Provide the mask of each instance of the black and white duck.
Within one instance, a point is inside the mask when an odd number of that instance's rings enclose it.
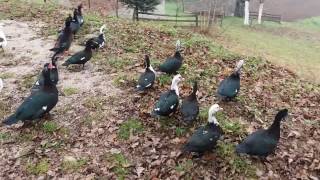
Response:
[[[50,76],[50,81],[56,86],[59,80],[58,70],[56,64],[57,59],[58,61],[58,57],[54,57],[53,59],[52,57],[52,61],[51,63],[47,63],[45,64],[43,69],[48,69]],[[32,94],[33,93],[40,90],[44,85],[44,79],[43,73],[41,73],[31,89]],[[49,69],[48,68],[48,67],[49,66],[53,67]]]
[[[81,2],[80,6],[79,4],[77,8],[77,13],[76,17],[81,27],[84,23],[84,19],[83,17],[82,10],[83,6]]]
[[[181,43],[179,39],[176,43],[176,51],[174,55],[174,56],[167,58],[165,62],[162,64],[161,64],[159,68],[161,72],[164,72],[168,74],[176,74],[177,72],[180,68],[182,66],[183,58],[181,54]]]
[[[197,117],[199,113],[199,104],[197,99],[197,95],[198,87],[197,82],[195,81],[193,86],[193,90],[191,94],[185,98],[183,99],[182,104],[180,110],[182,114],[183,121],[189,124],[193,122]]]
[[[138,81],[138,85],[136,87],[138,91],[143,91],[152,87],[154,83],[156,76],[156,74],[150,63],[150,60],[148,55],[145,55],[145,72],[142,74],[141,75]]]
[[[179,104],[179,91],[178,84],[182,79],[181,75],[180,74],[176,74],[173,79],[170,90],[161,94],[160,97],[153,110],[153,114],[157,116],[168,116],[172,113],[176,111]]]
[[[85,49],[79,52],[78,52],[72,56],[66,61],[61,65],[66,66],[68,67],[71,64],[76,64],[83,65],[83,69],[85,64],[85,63],[89,61],[92,57],[92,45],[90,41],[86,42],[86,46]]]
[[[70,26],[72,21],[72,17],[69,15],[65,22],[65,27],[61,33],[59,35],[57,40],[55,44],[55,47],[49,50],[55,52],[55,55],[54,53],[53,58],[65,52],[66,51],[68,51],[70,47],[73,40],[73,34]]]
[[[230,100],[236,97],[240,90],[240,74],[242,67],[244,63],[244,60],[240,60],[237,65],[234,71],[230,76],[225,79],[220,83],[218,88],[217,95],[224,100]]]
[[[44,78],[44,86],[38,91],[34,93],[33,93],[28,97],[25,100],[18,108],[15,113],[6,119],[3,123],[7,125],[11,125],[16,123],[21,120],[22,122],[40,119],[45,114],[50,112],[56,105],[58,101],[58,91],[55,84],[50,80],[50,69],[55,68],[51,63],[42,71]]]
[[[265,157],[272,153],[276,148],[280,138],[280,122],[288,116],[288,109],[284,109],[279,111],[275,117],[275,118],[272,125],[267,129],[261,129],[251,134],[241,143],[236,147],[236,152],[240,154],[257,155],[255,156]]]
[[[100,49],[104,47],[105,43],[105,39],[104,30],[106,27],[106,25],[103,25],[100,29],[100,34],[96,37],[91,38],[87,41],[91,41],[92,42],[92,46],[94,50],[98,49],[99,47]]]
[[[183,148],[183,152],[190,152],[197,153],[200,158],[205,152],[210,151],[216,146],[217,142],[223,134],[223,132],[215,116],[215,113],[223,109],[221,108],[220,108],[218,104],[215,104],[210,107],[208,115],[208,123],[204,126],[202,126],[196,130],[187,143]]]
[[[0,47],[4,52],[4,49],[7,45],[7,40],[5,35],[3,31],[0,29]]]
[[[78,10],[76,9],[74,9],[73,15],[73,19],[70,26],[71,28],[71,30],[74,35],[77,34],[78,30],[79,31],[81,27],[78,17],[77,19],[79,12],[78,14]]]

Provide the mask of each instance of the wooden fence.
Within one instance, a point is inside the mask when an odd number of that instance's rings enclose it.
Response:
[[[199,25],[199,18],[198,14],[177,15],[159,14],[155,13],[139,12],[138,15],[137,20],[154,21],[171,22],[175,22],[176,24],[176,26],[181,22],[189,23],[192,24],[187,26],[193,26],[198,27]],[[142,17],[139,15],[149,16],[151,17]],[[189,19],[181,19],[183,18],[191,18]],[[181,26],[180,24],[179,26]]]

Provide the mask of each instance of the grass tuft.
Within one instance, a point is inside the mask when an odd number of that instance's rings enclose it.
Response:
[[[122,123],[119,130],[118,135],[119,138],[121,139],[128,140],[132,134],[135,135],[142,132],[144,128],[142,124],[139,120],[135,119],[130,119],[127,121]]]
[[[55,122],[49,121],[45,122],[44,121],[42,128],[45,133],[54,133],[58,128],[58,126]]]
[[[30,162],[30,163],[27,164],[26,171],[30,174],[38,175],[45,174],[49,169],[50,164],[49,163],[47,159],[42,159],[41,161],[35,164]]]

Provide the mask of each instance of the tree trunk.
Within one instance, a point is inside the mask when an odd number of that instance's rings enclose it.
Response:
[[[244,1],[242,0],[237,0],[236,2],[236,6],[234,14],[236,17],[243,17],[244,15]]]
[[[245,8],[244,12],[245,10],[244,15],[245,13],[244,21],[244,25],[249,25],[249,0],[246,0],[245,3]]]
[[[258,24],[261,24],[261,21],[263,12],[264,0],[260,0],[259,10],[258,19]]]
[[[116,17],[119,18],[119,11],[118,13],[119,7],[119,0],[116,0]]]

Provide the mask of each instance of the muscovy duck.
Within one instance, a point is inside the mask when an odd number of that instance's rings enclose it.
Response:
[[[196,130],[187,143],[183,148],[183,152],[193,152],[197,153],[200,157],[207,151],[210,151],[216,146],[217,142],[223,134],[223,132],[217,120],[214,115],[214,114],[219,111],[223,109],[221,108],[220,108],[218,104],[215,104],[210,107],[208,115],[208,123],[204,126],[202,126]]]
[[[177,73],[177,72],[180,68],[182,66],[183,58],[181,54],[181,43],[179,39],[176,44],[176,51],[174,55],[174,56],[167,58],[165,62],[162,64],[161,64],[159,68],[161,72],[164,72],[168,74],[173,74]]]
[[[55,52],[53,56],[53,59],[56,56],[61,55],[59,54],[66,52],[64,51],[68,51],[70,47],[73,40],[73,36],[70,25],[71,25],[72,17],[69,15],[65,22],[65,27],[61,33],[60,33],[58,38],[55,44],[55,47],[49,50]]]
[[[153,114],[159,116],[168,116],[172,113],[175,112],[179,104],[179,91],[178,84],[182,79],[181,75],[180,74],[176,74],[173,79],[170,90],[161,94],[160,97],[153,110]]]
[[[150,60],[148,55],[145,55],[145,68],[146,68],[144,73],[142,74],[141,75],[138,81],[138,85],[136,86],[138,91],[143,91],[152,87],[154,83],[156,76],[155,72],[150,63]]]
[[[78,22],[79,22],[79,23],[81,27],[84,23],[84,19],[82,13],[82,9],[83,7],[82,2],[79,6],[78,4],[77,15],[76,17]]]
[[[7,42],[6,37],[3,31],[0,29],[0,47],[4,52],[4,48],[7,46]]]
[[[3,123],[7,125],[11,125],[16,123],[20,120],[24,122],[30,120],[36,120],[40,118],[45,114],[50,112],[56,105],[58,101],[58,91],[55,84],[51,82],[50,77],[50,69],[55,68],[51,63],[42,71],[44,78],[44,86],[38,91],[34,93],[33,93],[27,98],[25,100],[18,108],[15,113],[6,119]]]
[[[81,25],[80,27],[80,23],[77,17],[78,15],[78,10],[76,9],[74,9],[73,15],[73,19],[70,26],[71,28],[71,30],[74,35],[77,34],[77,33],[80,29]]]
[[[50,77],[50,81],[56,86],[59,80],[58,70],[56,64],[57,59],[58,61],[58,57],[53,57],[52,60],[51,64],[52,68],[47,70],[49,70]],[[32,94],[33,93],[40,90],[44,85],[44,79],[43,73],[41,73],[31,89]],[[50,64],[51,63],[46,63],[43,69],[46,69]]]
[[[197,82],[195,81],[193,86],[193,90],[191,94],[185,98],[184,99],[182,102],[182,104],[180,110],[182,114],[183,120],[185,122],[189,124],[193,122],[197,117],[199,113],[199,104],[197,98],[197,93],[198,89]]]
[[[1,92],[4,86],[3,85],[3,81],[0,77],[0,92]]]
[[[92,42],[92,46],[94,50],[98,49],[99,47],[100,49],[104,47],[105,43],[105,39],[104,30],[106,27],[104,24],[100,29],[100,33],[98,37],[90,38],[91,39],[87,40]]]
[[[79,52],[78,52],[72,56],[66,61],[61,65],[66,66],[68,67],[71,64],[80,64],[80,65],[82,64],[84,69],[84,67],[85,63],[91,59],[92,55],[92,46],[91,42],[88,41],[86,44],[86,46],[84,50]]]
[[[221,82],[218,88],[217,95],[224,100],[230,100],[237,96],[240,90],[240,72],[242,67],[244,63],[244,60],[240,60],[237,65],[233,73],[228,77],[222,81]]]
[[[288,114],[288,109],[284,109],[279,111],[275,117],[273,124],[267,129],[261,129],[249,135],[241,144],[237,145],[236,150],[237,153],[240,154],[256,155],[257,156],[265,157],[274,152],[275,148],[276,148],[280,138],[280,124],[282,120],[286,118]]]

